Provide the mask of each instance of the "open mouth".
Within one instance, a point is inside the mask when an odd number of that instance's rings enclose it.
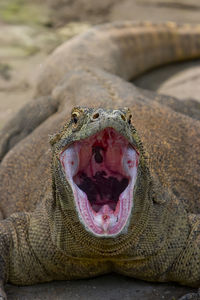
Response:
[[[107,128],[84,140],[76,141],[60,154],[60,160],[65,171],[66,178],[72,187],[76,206],[81,221],[87,230],[98,236],[111,236],[119,234],[124,228],[127,225],[133,204],[133,192],[136,180],[139,157],[138,153],[130,144],[128,140],[112,128]]]

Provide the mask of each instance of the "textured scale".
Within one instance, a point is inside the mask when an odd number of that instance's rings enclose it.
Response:
[[[190,107],[185,106],[180,100],[139,89],[127,81],[156,66],[176,61],[200,57],[200,26],[176,25],[171,23],[162,25],[146,24],[136,24],[129,22],[104,25],[96,27],[62,45],[47,59],[39,76],[35,99],[29,102],[0,132],[0,156],[1,160],[0,177],[0,252],[0,281],[26,285],[47,281],[90,277],[115,271],[132,277],[150,281],[173,281],[190,286],[199,287],[200,277],[200,235],[200,208],[199,204],[200,186],[200,163],[199,159],[200,139],[200,122],[192,117]],[[132,115],[132,129],[126,129],[126,134],[133,136],[144,157],[140,160],[134,207],[126,233],[110,239],[101,239],[89,233],[80,222],[73,203],[73,194],[68,184],[64,184],[60,174],[60,169],[56,159],[64,139],[69,142],[88,137],[89,128],[93,128],[92,118],[96,115],[106,125],[115,112],[119,125],[119,130],[124,131],[123,122],[129,122],[129,114],[119,107],[129,107]],[[73,129],[69,119],[72,107],[78,106],[91,108],[82,108],[79,120]],[[101,160],[101,149],[95,149],[95,158],[97,165]],[[49,135],[56,133],[50,140],[52,151],[48,142]]]

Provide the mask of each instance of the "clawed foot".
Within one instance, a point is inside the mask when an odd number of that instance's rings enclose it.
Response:
[[[179,300],[200,300],[200,288],[197,293],[190,293],[185,295],[178,299]]]

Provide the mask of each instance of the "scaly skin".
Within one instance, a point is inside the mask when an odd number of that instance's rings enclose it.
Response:
[[[200,278],[199,256],[200,252],[200,220],[199,211],[200,169],[199,158],[200,136],[200,122],[179,112],[184,105],[179,100],[140,90],[117,76],[128,79],[149,68],[162,63],[196,57],[200,55],[200,27],[166,25],[139,25],[135,27],[130,23],[100,26],[60,47],[50,56],[41,75],[36,95],[43,93],[44,97],[33,101],[26,110],[25,120],[29,121],[28,131],[24,131],[24,124],[20,123],[21,112],[2,130],[0,143],[2,159],[0,173],[0,206],[3,217],[9,217],[0,222],[0,278],[4,283],[8,281],[12,283],[25,285],[54,280],[92,277],[113,271],[133,277],[150,281],[173,281],[190,286],[198,287]],[[115,122],[116,129],[130,139],[134,140],[141,155],[134,199],[134,207],[126,234],[122,234],[114,238],[98,238],[87,231],[80,221],[75,208],[72,191],[62,174],[58,156],[63,144],[89,136],[96,131],[110,125]],[[72,121],[66,123],[73,105],[83,106],[76,109],[81,113],[76,127]],[[146,54],[147,48],[158,49],[159,56],[154,55],[151,62]],[[48,136],[63,126],[62,130],[51,138],[52,155],[49,149]],[[130,107],[133,125],[128,125],[128,113],[126,109],[118,109],[124,106]],[[91,116],[98,111],[99,116],[97,124],[91,121]],[[16,125],[20,134],[12,133]],[[190,40],[190,44],[184,42],[186,36]],[[44,107],[49,107],[48,113],[42,106],[44,100]],[[99,47],[104,44],[109,46],[104,48]],[[90,55],[86,49],[91,49]],[[50,167],[52,159],[52,173]],[[138,54],[142,53],[140,60]]]
[[[200,25],[179,25],[170,22],[165,24],[136,23],[130,22],[121,22],[97,26],[93,28],[84,34],[78,36],[58,47],[46,61],[41,68],[35,95],[35,99],[22,109],[4,128],[0,134],[0,161],[5,154],[11,148],[57,110],[62,109],[66,102],[66,98],[56,98],[56,88],[60,87],[69,77],[72,71],[84,70],[87,72],[93,70],[101,70],[120,77],[126,80],[131,80],[141,74],[157,66],[172,62],[193,59],[200,56]],[[182,104],[177,106],[172,99],[168,105],[174,106],[178,109],[183,110]],[[71,105],[74,97],[68,92],[68,104]],[[109,83],[105,80],[106,86],[109,87]],[[91,104],[95,105],[95,100]],[[113,89],[111,93],[115,94]],[[87,101],[86,105],[90,105]],[[84,100],[78,99],[82,102]]]

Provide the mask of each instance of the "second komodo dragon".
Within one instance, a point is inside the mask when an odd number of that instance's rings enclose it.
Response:
[[[137,88],[127,81],[153,67],[170,62],[200,57],[200,26],[176,25],[171,23],[163,25],[143,24],[124,22],[98,26],[60,46],[46,61],[39,77],[35,99],[27,103],[15,117],[5,125],[0,134],[0,153],[1,157],[0,178],[0,265],[1,298],[6,299],[3,286],[7,282],[19,285],[27,285],[55,280],[86,278],[111,272],[115,272],[144,280],[161,282],[172,281],[192,287],[199,287],[200,280],[200,122],[193,115],[193,109],[188,103]],[[51,151],[48,141],[50,133]]]

